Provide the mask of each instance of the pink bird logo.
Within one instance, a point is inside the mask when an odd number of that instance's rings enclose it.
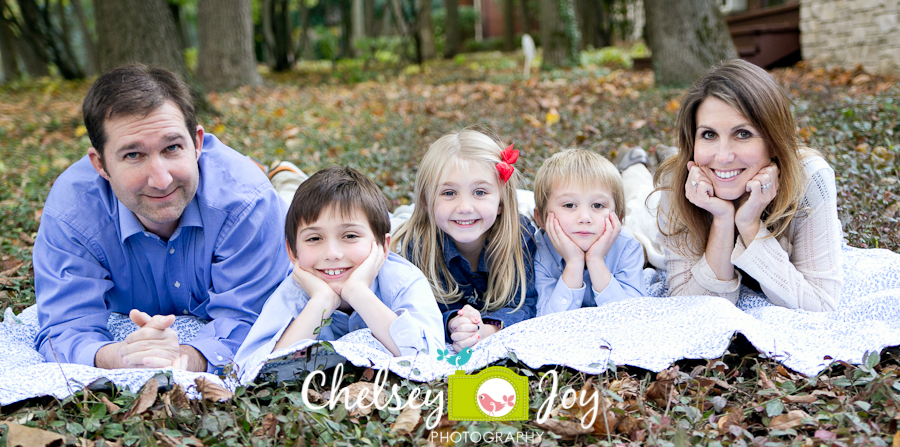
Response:
[[[508,395],[503,397],[502,401],[497,401],[492,398],[486,393],[478,394],[478,403],[482,410],[488,413],[493,417],[495,412],[499,411],[508,406],[511,407],[514,405],[515,395]]]

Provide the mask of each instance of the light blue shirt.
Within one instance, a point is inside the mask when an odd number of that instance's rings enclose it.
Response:
[[[371,288],[376,297],[399,316],[389,326],[390,336],[403,356],[414,355],[419,351],[424,350],[431,354],[446,348],[443,335],[442,316],[429,283],[422,272],[407,260],[394,253],[389,253]],[[283,333],[309,302],[309,296],[289,275],[280,285],[267,301],[257,321],[253,326],[235,358],[240,371],[249,372],[265,362]],[[330,325],[320,328],[318,340],[333,341],[350,332],[369,327],[356,310],[349,314],[336,309],[331,315],[332,321]]]
[[[144,229],[138,218],[117,199],[108,182],[97,174],[86,156],[69,167],[56,181],[46,201],[33,253],[36,297],[40,329],[34,343],[47,360],[92,365],[98,349],[114,341],[106,325],[112,312],[127,314],[134,308],[152,315],[190,315],[209,321],[187,344],[197,349],[208,361],[208,373],[230,362],[268,297],[291,270],[284,243],[284,218],[287,208],[262,171],[246,157],[222,144],[212,135],[206,134],[198,163],[200,179],[195,197],[186,207],[172,236],[167,241]]]
[[[545,231],[540,228],[535,233],[535,240],[537,244],[537,251],[535,259],[535,282],[538,295],[537,316],[541,316],[584,307],[594,307],[609,303],[646,295],[642,282],[642,274],[644,263],[643,247],[624,226],[604,259],[611,274],[610,281],[606,288],[598,292],[592,287],[589,271],[585,269],[583,275],[583,286],[578,289],[570,289],[561,278],[565,265],[564,259],[557,253]]]

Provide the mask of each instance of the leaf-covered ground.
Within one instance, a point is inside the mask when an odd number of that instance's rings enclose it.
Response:
[[[536,391],[538,380],[531,380],[531,423],[450,422],[445,419],[433,433],[413,414],[386,409],[365,414],[338,406],[336,410],[313,410],[301,405],[299,384],[265,385],[239,391],[227,403],[184,402],[179,390],[147,392],[143,399],[125,390],[79,394],[64,401],[38,399],[0,409],[0,441],[28,433],[22,425],[62,434],[65,441],[130,445],[301,445],[426,444],[456,432],[510,434],[500,445],[522,433],[541,434],[541,444],[764,445],[900,445],[897,429],[900,363],[894,350],[871,355],[865,366],[836,365],[817,377],[803,377],[748,352],[738,342],[723,359],[681,362],[659,375],[624,367],[593,378],[559,367],[560,383],[578,390],[602,390],[604,414],[589,430],[579,430],[577,422],[589,408],[556,409],[552,420],[540,427],[533,422],[548,393]],[[517,167],[525,173],[527,189],[543,158],[564,147],[587,147],[614,159],[618,151],[636,145],[652,150],[657,144],[671,144],[675,113],[684,90],[655,87],[651,72],[632,72],[590,65],[523,78],[520,58],[494,53],[464,56],[414,69],[361,73],[359,67],[306,66],[288,74],[268,75],[266,85],[207,96],[221,115],[201,115],[200,123],[230,146],[264,161],[291,160],[309,173],[331,164],[351,165],[372,175],[394,206],[409,202],[418,160],[431,142],[446,132],[470,125],[486,126],[523,151]],[[792,98],[800,137],[825,154],[837,173],[839,212],[849,244],[900,250],[900,180],[898,176],[900,85],[894,80],[852,70],[825,71],[801,66],[772,72]],[[90,84],[50,80],[30,81],[0,88],[0,309],[10,306],[17,312],[34,302],[31,250],[44,201],[55,177],[86,152],[89,142],[81,123],[80,102]],[[391,376],[405,398],[412,388],[446,390],[446,380],[422,385]],[[372,371],[351,368],[344,383],[371,380]],[[511,359],[505,365],[523,375],[539,376],[549,370],[533,371]]]

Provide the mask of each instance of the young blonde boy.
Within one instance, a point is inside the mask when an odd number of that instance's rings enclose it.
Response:
[[[535,176],[535,220],[540,228],[535,233],[537,248],[535,263],[535,282],[538,293],[537,316],[563,311],[594,306],[645,295],[642,283],[642,271],[644,264],[643,247],[621,223],[625,212],[623,187],[620,175],[612,163],[594,152],[580,149],[570,149],[558,153],[546,160]]]
[[[434,352],[444,347],[442,317],[428,281],[417,267],[388,249],[390,241],[390,221],[383,194],[373,182],[360,172],[350,168],[335,166],[318,172],[302,183],[295,193],[286,218],[285,230],[287,250],[294,267],[292,275],[286,278],[270,297],[236,355],[235,362],[244,371],[254,371],[273,351],[289,347],[303,340],[335,340],[350,332],[365,328],[395,356],[414,355],[421,351]],[[331,318],[331,323],[316,333],[323,320]]]

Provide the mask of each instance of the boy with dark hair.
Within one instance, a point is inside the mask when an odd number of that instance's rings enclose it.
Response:
[[[234,360],[244,372],[254,371],[273,351],[289,347],[304,339],[335,340],[352,331],[368,327],[376,339],[395,356],[413,355],[422,349],[431,352],[444,347],[442,318],[428,282],[419,269],[398,255],[389,252],[390,228],[389,216],[383,194],[372,181],[354,169],[336,166],[321,170],[300,185],[288,212],[285,228],[287,250],[294,267],[293,274],[284,280],[269,299]],[[333,320],[316,334],[315,330],[328,318]]]

